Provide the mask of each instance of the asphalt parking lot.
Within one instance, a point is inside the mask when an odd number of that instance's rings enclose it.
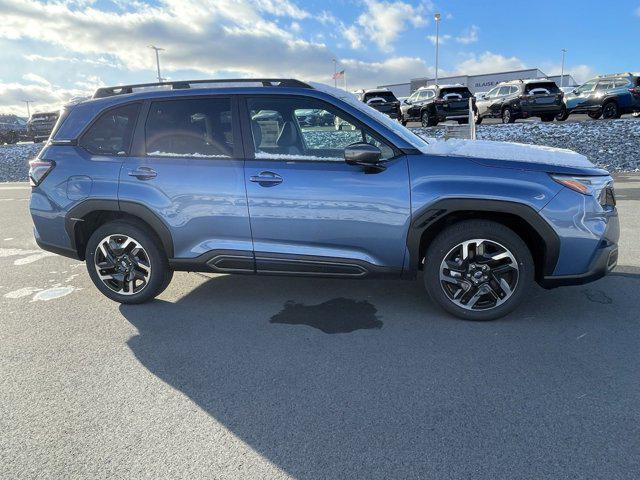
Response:
[[[514,315],[491,323],[474,323],[453,319],[432,305],[418,282],[328,280],[177,273],[171,285],[156,302],[140,306],[121,306],[106,299],[93,287],[82,263],[38,251],[32,237],[27,184],[0,184],[0,478],[301,478],[559,479],[564,478],[632,479],[640,477],[640,217],[640,175],[619,177],[617,187],[622,227],[619,267],[611,276],[589,285],[546,291],[537,288]]]

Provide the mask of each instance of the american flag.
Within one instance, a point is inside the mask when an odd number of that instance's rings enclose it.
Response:
[[[336,80],[342,78],[344,78],[345,72],[344,68],[343,70],[340,71],[333,74],[332,79]]]

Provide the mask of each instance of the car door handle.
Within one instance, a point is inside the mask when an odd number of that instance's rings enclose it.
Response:
[[[156,171],[149,167],[139,167],[134,170],[128,172],[129,176],[135,177],[140,180],[146,180],[155,178],[157,175]]]
[[[283,182],[283,178],[279,175],[273,172],[268,171],[264,171],[256,175],[250,177],[250,181],[266,187],[269,186],[274,186]]]

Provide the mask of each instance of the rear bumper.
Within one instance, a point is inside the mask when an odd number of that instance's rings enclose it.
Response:
[[[521,108],[521,112],[523,117],[532,117],[544,115],[557,115],[562,109],[562,104],[551,104],[549,105],[540,106],[522,105]]]
[[[78,255],[77,251],[56,245],[51,244],[43,241],[36,235],[35,239],[38,247],[42,249],[56,254],[77,260],[82,260]]]
[[[542,287],[549,289],[563,286],[576,285],[580,285],[592,282],[605,276],[614,269],[617,264],[618,254],[618,247],[616,243],[605,246],[600,249],[593,260],[588,271],[578,275],[554,276],[545,276],[540,283]]]

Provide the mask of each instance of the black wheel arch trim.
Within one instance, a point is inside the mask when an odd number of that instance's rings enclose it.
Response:
[[[552,274],[557,263],[560,249],[560,240],[557,234],[549,224],[536,210],[524,204],[508,201],[471,198],[450,198],[437,201],[422,208],[414,217],[410,226],[407,238],[407,247],[409,254],[407,273],[411,276],[415,275],[421,262],[420,253],[421,240],[424,233],[445,216],[457,212],[468,212],[495,213],[515,215],[525,222],[543,239],[544,245],[543,275],[547,276]]]
[[[84,258],[84,252],[78,251],[78,240],[76,237],[76,225],[84,220],[86,216],[95,211],[107,211],[112,212],[125,213],[139,218],[150,226],[159,238],[166,253],[167,257],[171,258],[174,254],[173,240],[168,226],[151,210],[142,204],[135,202],[110,199],[87,199],[80,202],[67,212],[65,219],[65,229],[73,247],[75,248],[80,258]]]

